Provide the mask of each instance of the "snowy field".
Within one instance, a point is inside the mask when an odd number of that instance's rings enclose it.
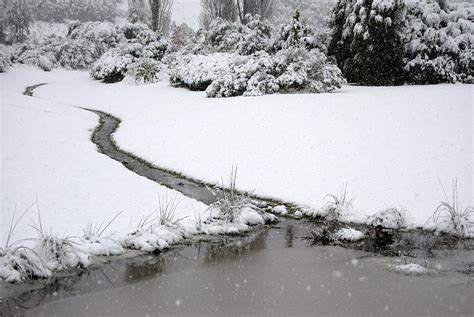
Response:
[[[59,77],[54,74],[47,80],[53,84],[36,89],[35,95],[55,105],[78,105],[106,111],[122,119],[123,123],[116,135],[116,140],[121,147],[163,167],[182,172],[190,176],[217,183],[230,172],[232,165],[239,165],[238,185],[243,189],[255,189],[257,194],[280,198],[317,208],[324,204],[324,196],[329,193],[339,194],[346,184],[355,209],[369,215],[388,207],[400,207],[408,209],[416,224],[424,224],[444,197],[440,182],[449,190],[452,179],[458,178],[460,200],[465,207],[473,204],[473,120],[472,85],[405,86],[399,87],[362,87],[346,86],[338,92],[329,94],[272,95],[254,98],[206,99],[204,93],[169,87],[168,82],[144,86],[132,86],[121,83],[108,85],[92,80],[86,72],[63,72]],[[124,197],[118,189],[110,187],[118,201],[105,200],[114,210],[129,208],[131,198],[142,202],[142,192],[133,187],[133,195]],[[80,117],[90,118],[74,140],[83,142],[93,156],[93,144],[87,145],[88,129],[94,126],[94,117],[75,110],[60,108],[66,112],[77,112]],[[22,81],[34,82],[35,71],[26,72],[16,70],[2,76],[14,79],[15,85],[21,85]],[[104,190],[102,181],[89,179],[97,176],[84,171],[80,177],[83,181],[70,188],[77,188],[86,183]],[[20,186],[7,202],[11,205],[22,197]],[[103,157],[104,165],[111,169],[117,164]],[[81,207],[67,197],[63,200],[72,208]],[[48,182],[34,179],[37,184],[30,186],[35,190]],[[61,177],[67,172],[55,167],[54,174]],[[69,137],[65,136],[54,144],[65,144]],[[151,205],[154,196],[144,193]],[[75,152],[69,154],[71,161],[78,158]],[[86,204],[95,204],[94,198],[88,198]],[[59,151],[64,151],[62,145],[54,147]],[[114,186],[126,186],[114,180]],[[21,203],[27,203],[28,199],[22,198]],[[91,165],[89,160],[78,159]],[[65,161],[61,155],[61,166]],[[65,121],[66,126],[74,126]]]
[[[105,220],[109,220],[120,211],[124,212],[113,225],[113,230],[124,231],[129,230],[132,224],[136,225],[140,217],[154,212],[158,205],[158,193],[162,199],[167,197],[182,200],[177,211],[178,217],[193,216],[196,211],[202,212],[207,206],[160,186],[127,170],[120,164],[97,152],[95,146],[89,139],[92,129],[97,125],[98,117],[88,112],[69,106],[22,95],[25,86],[46,82],[84,82],[85,73],[77,72],[55,71],[48,73],[29,68],[21,68],[5,74],[0,74],[1,95],[1,138],[2,146],[1,189],[0,246],[4,245],[13,211],[16,205],[17,215],[38,199],[43,223],[46,231],[61,235],[65,234],[82,236],[82,229],[90,222],[97,224]],[[29,225],[36,220],[36,208],[33,208],[22,221],[15,232],[13,240],[35,237],[36,233]]]

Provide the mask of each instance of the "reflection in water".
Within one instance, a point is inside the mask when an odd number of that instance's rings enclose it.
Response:
[[[293,246],[293,241],[295,237],[293,224],[289,224],[286,228],[285,234],[285,238],[286,244],[284,245],[288,248],[294,247]]]
[[[240,258],[244,255],[247,255],[259,250],[262,250],[266,248],[266,239],[268,235],[268,228],[264,228],[252,234],[248,237],[236,238],[224,238],[224,240],[220,242],[207,245],[205,250],[204,263],[211,263],[233,261]]]

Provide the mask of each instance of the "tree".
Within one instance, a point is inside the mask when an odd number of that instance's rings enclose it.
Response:
[[[29,33],[29,29],[32,22],[31,12],[30,8],[28,4],[25,0],[13,0],[8,7],[6,13],[6,25],[9,30],[12,41],[17,42],[23,42],[26,38],[27,34]]]
[[[388,85],[399,84],[403,83],[404,51],[403,33],[405,26],[405,5],[403,0],[384,1],[380,0],[339,0],[332,14],[330,25],[332,38],[328,49],[330,54],[335,56],[339,67],[343,70],[343,74],[349,81],[365,85]]]
[[[237,17],[237,9],[235,0],[201,0],[201,6],[202,10],[200,18],[200,23],[202,28],[208,30],[211,22],[216,19],[219,18],[232,22],[236,21]]]
[[[145,1],[143,0],[128,0],[128,15],[127,20],[131,23],[142,23],[146,24],[148,21],[148,17],[146,9]]]
[[[173,0],[149,0],[149,4],[151,11],[151,27],[154,31],[162,34],[166,34],[169,30],[170,25],[171,21],[171,12],[173,4]]]
[[[258,16],[263,19],[269,19],[273,13],[274,7],[274,0],[236,0],[236,5],[238,13],[239,18],[241,23],[246,23],[248,15],[254,16]]]

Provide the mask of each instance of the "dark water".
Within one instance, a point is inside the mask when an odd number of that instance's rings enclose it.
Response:
[[[29,316],[93,316],[222,315],[377,315],[411,316],[416,315],[473,315],[473,275],[468,268],[472,260],[472,251],[431,250],[431,256],[427,260],[436,273],[426,276],[408,276],[393,272],[389,268],[398,258],[380,256],[374,253],[335,246],[310,245],[304,238],[310,222],[286,221],[276,227],[259,229],[246,237],[218,240],[177,247],[158,256],[143,256],[131,259],[115,261],[79,275],[63,278],[33,291],[28,291],[2,302],[2,313],[6,315],[12,313],[25,314]]]

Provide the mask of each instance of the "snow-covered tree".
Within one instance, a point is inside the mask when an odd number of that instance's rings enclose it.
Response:
[[[33,9],[36,20],[39,20],[49,22],[63,22],[67,20],[94,21],[113,21],[117,14],[119,0],[48,0],[28,0]]]
[[[274,8],[274,12],[271,17],[271,21],[277,26],[283,23],[281,21],[287,21],[289,16],[297,10],[301,13],[301,17],[305,20],[303,22],[312,28],[326,28],[327,18],[329,15],[332,8],[336,2],[336,0],[317,0],[319,1],[311,0],[275,0]]]
[[[260,17],[263,19],[269,19],[273,13],[274,9],[274,4],[275,4],[274,0],[236,0],[236,6],[239,19],[241,23],[248,23],[248,17],[251,16],[255,17],[256,16]]]
[[[149,5],[151,12],[151,23],[150,25],[152,30],[161,34],[166,34],[168,33],[171,21],[171,12],[173,4],[173,0],[149,0]]]
[[[147,23],[148,21],[147,9],[146,7],[145,0],[128,0],[128,8],[127,21],[131,23]]]
[[[6,15],[6,25],[9,31],[12,42],[23,42],[26,38],[29,32],[30,26],[32,22],[32,15],[30,6],[26,0],[14,0],[7,6]]]
[[[169,37],[172,45],[173,50],[178,50],[187,45],[191,44],[196,41],[195,33],[194,30],[185,23],[178,25],[173,22],[171,26],[170,33]]]
[[[342,68],[344,76],[351,82],[355,82],[366,85],[388,85],[399,84],[403,82],[403,64],[404,51],[403,34],[405,26],[405,3],[401,0],[339,0],[333,11],[331,19],[331,41],[329,47],[329,54],[334,55],[340,68]]]
[[[218,18],[228,21],[233,22],[237,19],[237,9],[236,5],[235,0],[201,0],[201,9],[200,22],[201,28],[207,30],[209,27],[212,21]]]

